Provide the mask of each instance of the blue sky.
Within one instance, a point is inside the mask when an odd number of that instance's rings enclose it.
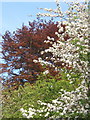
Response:
[[[2,2],[2,33],[3,33],[7,30],[9,30],[11,32],[15,31],[17,28],[21,28],[22,24],[25,23],[23,24],[28,25],[28,21],[32,21],[36,19],[36,14],[40,12],[45,12],[42,10],[36,8],[42,8],[40,7],[45,8],[51,8],[55,9],[56,7],[56,6],[55,2]],[[61,5],[64,11],[65,10],[67,9],[67,5],[66,7],[65,3],[61,2]],[[32,17],[28,16],[31,15],[32,15]]]
[[[35,2],[24,2],[26,1],[22,2],[0,2],[0,19],[1,17],[0,22],[0,34],[1,35],[4,35],[5,31],[9,30],[12,33],[18,29],[16,28],[21,28],[23,23],[28,26],[28,22],[31,21],[36,20],[36,14],[40,12],[42,13],[46,12],[44,11],[36,8],[51,8],[56,9],[56,5],[55,2],[36,2],[33,0]],[[64,12],[67,8],[66,4],[62,2],[61,3],[62,9]],[[0,37],[0,41],[2,41],[2,40],[1,36]],[[0,52],[1,50],[1,45],[0,47]],[[32,15],[32,17],[29,16]],[[54,1],[56,0],[52,0]],[[49,17],[48,19],[50,19]]]

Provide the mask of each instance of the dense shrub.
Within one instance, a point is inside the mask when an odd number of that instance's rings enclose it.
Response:
[[[67,78],[67,80],[62,77],[62,80],[57,80],[61,77],[59,75],[54,77],[49,74],[43,74],[43,73],[38,77],[38,81],[32,85],[28,84],[30,83],[25,83],[25,87],[20,86],[18,90],[14,90],[13,92],[12,88],[4,90],[3,93],[3,105],[2,109],[3,113],[3,118],[23,118],[23,117],[20,111],[20,108],[23,108],[27,110],[33,105],[35,109],[40,109],[40,106],[42,105],[37,104],[38,99],[39,100],[43,102],[49,103],[53,102],[51,101],[58,98],[56,97],[60,97],[62,95],[58,92],[60,92],[60,90],[64,89],[69,92],[74,90],[78,87],[80,83],[79,79],[77,79],[76,83],[70,83],[70,82]],[[40,117],[39,118],[41,117],[37,115],[36,117]],[[64,77],[66,76],[65,74]],[[43,117],[44,119],[44,116]]]

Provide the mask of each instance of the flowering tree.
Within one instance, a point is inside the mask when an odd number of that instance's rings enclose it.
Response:
[[[88,43],[89,45],[89,36],[88,29],[89,31],[88,25],[89,17],[88,10],[88,6],[86,2],[82,4],[81,4],[77,2],[75,3],[73,2],[69,4],[70,3],[66,3],[70,6],[68,10],[63,13],[62,12],[59,5],[59,1],[57,0],[56,0],[57,8],[57,10],[47,9],[45,8],[44,10],[51,12],[57,13],[55,14],[57,15],[45,14],[38,14],[42,16],[60,17],[61,21],[58,21],[58,28],[59,28],[58,32],[55,32],[55,33],[58,37],[58,41],[56,42],[51,43],[51,41],[53,41],[55,40],[49,37],[48,36],[48,40],[44,42],[49,42],[52,44],[52,47],[50,47],[44,51],[41,52],[41,54],[43,54],[49,52],[53,54],[53,58],[51,58],[53,61],[53,63],[57,63],[57,61],[62,63],[62,65],[69,66],[67,67],[72,68],[72,71],[75,70],[74,72],[78,72],[82,73],[82,79],[83,77],[85,81],[88,82],[87,80],[88,70],[89,61],[88,60],[89,48]],[[63,25],[61,24],[65,25],[65,28],[61,26]],[[67,38],[66,40],[66,36],[68,36]],[[58,67],[56,69],[60,70],[58,68]]]
[[[89,70],[88,67],[89,63],[88,58],[89,52],[89,48],[88,44],[89,44],[88,24],[89,18],[88,9],[88,5],[86,2],[82,3],[77,2],[67,3],[69,7],[68,10],[63,13],[59,4],[59,2],[60,1],[56,0],[57,9],[56,10],[50,9],[46,9],[46,8],[43,10],[50,12],[50,14],[45,13],[41,14],[40,13],[37,15],[41,16],[60,17],[61,21],[58,21],[58,25],[57,27],[59,28],[58,32],[55,32],[56,36],[57,34],[58,39],[57,41],[49,36],[48,35],[47,40],[43,41],[46,43],[50,43],[52,45],[48,48],[43,51],[41,51],[42,56],[44,54],[50,53],[54,56],[50,59],[47,55],[46,59],[39,58],[38,60],[37,60],[33,62],[38,62],[42,64],[42,65],[47,64],[53,67],[55,67],[53,68],[61,73],[63,73],[64,72],[68,78],[69,82],[72,84],[76,82],[77,77],[79,77],[80,81],[81,81],[77,88],[73,91],[68,92],[63,89],[59,89],[61,90],[59,91],[61,96],[49,103],[46,103],[41,101],[37,101],[37,105],[38,104],[42,106],[41,108],[37,110],[33,107],[28,110],[30,111],[26,111],[23,109],[21,109],[22,112],[25,117],[29,118],[33,117],[32,118],[36,115],[39,114],[39,116],[43,116],[44,114],[44,117],[49,118],[69,117],[69,118],[73,116],[77,118],[78,117],[83,117],[89,113],[90,102],[89,97],[90,99],[89,89],[89,85],[90,81],[88,79]],[[61,63],[64,68],[59,67],[57,64],[58,62]],[[47,60],[48,58],[52,61],[53,62],[51,62]],[[76,76],[72,77],[72,75],[73,74]],[[63,24],[66,27],[62,27]],[[67,70],[66,68],[68,67],[69,69]],[[55,13],[56,14],[51,14],[51,13]],[[80,76],[78,76],[78,74],[79,73]]]

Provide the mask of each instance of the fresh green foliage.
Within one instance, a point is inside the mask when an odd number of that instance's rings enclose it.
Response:
[[[70,80],[66,79],[68,78],[64,76],[68,75],[63,73],[65,72],[62,72],[62,80],[60,75],[60,74],[56,76],[53,76],[55,77],[49,75],[49,74],[46,75],[42,73],[38,78],[38,80],[35,84],[31,85],[29,83],[25,83],[24,89],[21,85],[18,90],[7,89],[3,91],[3,117],[6,118],[21,118],[23,117],[20,111],[20,108],[23,108],[27,110],[33,105],[36,109],[40,108],[41,106],[37,104],[37,101],[40,100],[47,103],[49,102],[49,103],[54,99],[55,99],[60,96],[60,92],[59,94],[60,89],[62,89],[62,88],[66,90],[67,91],[71,91],[75,89],[79,83],[80,82],[78,78],[77,77],[76,81],[74,85],[74,81],[71,85]],[[57,79],[61,79],[61,80],[57,80]]]

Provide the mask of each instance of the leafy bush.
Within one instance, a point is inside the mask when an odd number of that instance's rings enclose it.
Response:
[[[36,102],[39,101],[39,100],[46,103],[51,103],[52,101],[53,100],[58,98],[59,96],[60,98],[60,90],[64,89],[65,90],[68,92],[73,91],[78,87],[80,82],[78,78],[75,84],[70,83],[70,80],[62,79],[60,75],[54,76],[55,77],[48,75],[50,74],[43,74],[43,73],[38,77],[38,81],[34,84],[30,85],[29,83],[25,83],[24,89],[21,85],[18,90],[11,91],[13,90],[11,88],[3,91],[3,117],[6,118],[21,118],[23,117],[21,111],[20,113],[20,108],[23,108],[27,110],[31,107],[34,106],[34,109],[40,109],[41,105],[40,105]],[[36,116],[34,117],[41,117],[38,115]],[[59,79],[60,79],[62,80],[58,80]]]

